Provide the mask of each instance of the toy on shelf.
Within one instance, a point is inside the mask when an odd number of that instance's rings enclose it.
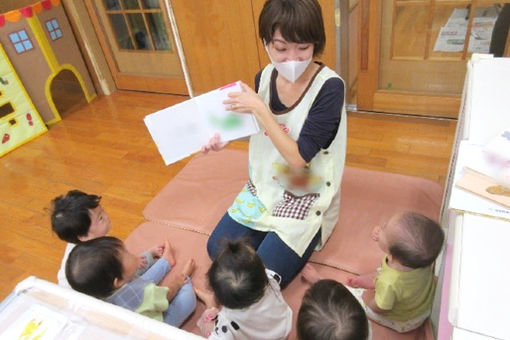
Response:
[[[7,56],[17,73],[27,92],[45,123],[50,125],[60,121],[61,117],[55,105],[51,91],[51,85],[54,79],[60,72],[67,70],[71,71],[79,83],[87,101],[90,102],[96,95],[94,88],[65,12],[59,0],[42,0],[30,6],[0,14],[0,42],[3,46]]]

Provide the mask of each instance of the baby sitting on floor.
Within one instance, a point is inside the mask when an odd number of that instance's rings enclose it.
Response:
[[[70,286],[65,275],[65,265],[69,254],[76,244],[99,237],[105,236],[111,230],[111,222],[108,214],[100,204],[101,196],[91,194],[87,194],[78,190],[72,190],[63,195],[59,196],[52,200],[51,219],[52,230],[56,233],[59,238],[67,243],[65,251],[57,277],[59,285],[70,288]]]
[[[279,275],[265,268],[257,253],[248,245],[240,241],[230,241],[213,262],[207,274],[209,285],[215,294],[196,289],[197,296],[206,304],[206,309],[198,322],[202,335],[211,339],[219,339],[282,340],[287,338],[292,326],[292,311],[282,296],[279,283],[280,279]]]
[[[196,307],[196,297],[189,277],[195,265],[193,258],[187,261],[182,272],[165,287],[158,285],[176,263],[168,240],[163,246],[154,247],[152,251],[146,252],[147,265],[143,274],[138,275],[139,258],[126,250],[122,241],[114,237],[105,236],[77,244],[69,255],[66,266],[66,276],[72,288],[78,291],[95,297],[174,326],[179,327],[189,317]],[[155,261],[153,255],[156,249],[161,249],[161,257]]]
[[[357,277],[352,277],[347,280],[347,285],[358,289],[351,290],[364,306],[368,317],[378,323],[402,333],[418,328],[430,316],[436,285],[433,269],[433,263],[441,250],[444,239],[444,233],[441,227],[435,222],[420,214],[408,212],[395,215],[383,226],[376,226],[372,233],[372,238],[387,255],[383,259],[381,268],[375,272]],[[313,267],[307,264],[302,275],[311,282],[317,281],[320,277]]]

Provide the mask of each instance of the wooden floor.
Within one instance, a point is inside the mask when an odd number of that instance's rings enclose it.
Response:
[[[2,217],[0,225],[0,301],[11,292],[16,283],[28,276],[33,275],[54,282],[65,246],[51,231],[47,208],[54,197],[75,188],[103,196],[102,203],[110,215],[113,227],[112,234],[123,239],[143,221],[142,210],[155,194],[185,165],[187,160],[165,167],[142,121],[145,115],[182,100],[184,98],[152,94],[118,92],[110,96],[97,98],[91,103],[66,114],[63,121],[51,127],[49,132],[6,155],[0,159],[0,213]],[[443,183],[448,168],[449,156],[455,128],[455,121],[437,120],[355,113],[348,116],[348,148],[347,165],[418,176]],[[230,148],[246,148],[246,142],[231,143]]]

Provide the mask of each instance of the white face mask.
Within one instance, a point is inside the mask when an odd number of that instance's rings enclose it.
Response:
[[[289,81],[293,83],[302,75],[312,60],[312,57],[306,60],[302,61],[294,61],[294,60],[282,62],[276,62],[272,59],[266,44],[266,51],[268,54],[269,58],[279,74]]]

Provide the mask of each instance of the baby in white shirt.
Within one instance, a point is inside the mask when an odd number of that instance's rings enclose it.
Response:
[[[232,339],[273,340],[286,339],[292,327],[292,311],[281,295],[279,283],[280,278],[278,274],[266,269],[255,251],[248,245],[240,241],[227,243],[225,248],[213,262],[207,274],[209,285],[214,294],[195,288],[198,297],[205,302],[207,308],[198,322],[202,335],[211,339]]]

